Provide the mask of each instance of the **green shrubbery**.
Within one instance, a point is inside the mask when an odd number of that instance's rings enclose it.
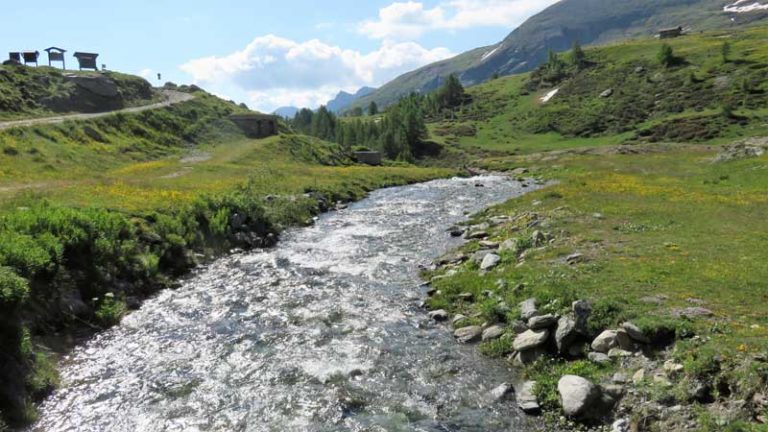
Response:
[[[10,307],[13,307],[23,302],[27,297],[29,293],[29,289],[27,281],[16,274],[14,270],[8,267],[0,267],[0,310]]]

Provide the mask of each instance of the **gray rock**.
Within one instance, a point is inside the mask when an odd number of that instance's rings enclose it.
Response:
[[[587,356],[590,361],[596,363],[600,364],[609,363],[612,359],[606,354],[598,352],[590,352]]]
[[[617,336],[618,347],[626,351],[634,351],[637,349],[635,344],[627,332],[623,328],[615,331]]]
[[[607,98],[612,96],[614,92],[614,90],[612,89],[607,89],[601,93],[600,96],[602,98]]]
[[[529,330],[516,337],[513,343],[513,349],[519,352],[535,348],[545,343],[550,333],[548,330],[541,330],[537,331]]]
[[[488,231],[480,230],[479,231],[475,231],[469,232],[465,234],[465,238],[469,240],[478,239],[484,239],[488,237],[489,237]]]
[[[622,328],[624,329],[631,339],[641,343],[648,344],[651,342],[650,340],[639,327],[630,322],[626,322],[622,324]]]
[[[532,233],[531,240],[534,247],[538,247],[543,246],[546,242],[546,236],[541,231],[537,230]]]
[[[449,315],[447,311],[440,309],[441,310],[437,310],[429,312],[428,315],[431,319],[439,322],[446,321],[449,319]]]
[[[518,245],[517,247],[518,243],[517,239],[512,238],[514,239],[508,239],[502,242],[499,246],[499,251],[503,252],[506,251],[517,251]]]
[[[501,325],[496,325],[489,327],[483,331],[482,336],[482,341],[495,340],[502,336],[505,332],[505,327]]]
[[[595,404],[600,400],[601,393],[599,388],[586,379],[575,375],[566,375],[561,378],[558,383],[558,388],[564,413],[570,417],[580,417],[586,414],[590,409],[594,408]]]
[[[618,372],[612,376],[611,381],[614,383],[621,384],[625,384],[629,382],[629,378],[624,373]]]
[[[528,327],[533,330],[547,329],[553,327],[558,321],[558,317],[554,315],[550,314],[545,315],[537,316],[532,317],[528,322]]]
[[[557,328],[555,334],[555,342],[558,350],[561,354],[566,352],[568,348],[573,342],[578,335],[576,321],[572,316],[566,315],[558,319]]]
[[[629,351],[619,348],[613,348],[608,351],[608,357],[613,358],[630,357],[634,354],[630,351]]]
[[[68,74],[64,76],[65,81],[69,82],[73,82],[79,87],[99,96],[110,98],[117,97],[119,94],[119,89],[116,83],[112,80],[102,75],[89,76]]]
[[[477,326],[468,326],[455,330],[454,337],[461,343],[469,343],[474,342],[480,339],[483,331],[481,327]]]
[[[480,247],[487,249],[498,249],[501,245],[497,242],[484,240],[479,242]]]
[[[527,322],[531,318],[538,315],[538,310],[536,304],[536,298],[530,298],[520,303],[521,319]]]
[[[566,263],[570,265],[574,265],[585,261],[583,254],[579,253],[575,253],[566,257]]]
[[[613,330],[606,330],[596,337],[592,342],[591,347],[594,351],[602,353],[608,353],[609,350],[618,346],[618,339],[617,332]]]
[[[512,330],[513,330],[515,334],[519,334],[524,332],[528,330],[528,329],[527,325],[523,322],[518,320],[513,322],[510,326]]]
[[[481,264],[480,267],[481,270],[488,270],[498,265],[501,261],[501,257],[495,254],[491,253],[491,254],[486,255]]]
[[[591,304],[587,301],[583,300],[577,300],[572,305],[572,310],[574,314],[576,322],[576,331],[585,336],[588,332],[587,325],[588,324],[588,320],[592,310]]]
[[[527,414],[537,414],[541,409],[535,394],[536,381],[529,381],[524,383],[518,390],[516,396],[516,400],[519,408]]]
[[[612,424],[611,428],[611,432],[629,432],[630,430],[630,423],[628,419],[618,419]]]
[[[502,383],[497,387],[492,390],[489,395],[491,401],[496,402],[500,402],[509,394],[514,390],[510,384],[506,383]]]
[[[457,296],[458,298],[459,299],[466,302],[470,302],[473,300],[474,296],[475,295],[469,292],[465,292],[463,293],[462,293]]]
[[[688,308],[672,310],[672,314],[677,317],[683,317],[691,319],[701,317],[710,317],[714,315],[712,311],[706,308],[702,307],[690,307]]]
[[[466,320],[469,318],[467,316],[460,314],[458,314],[454,316],[452,320],[452,323],[454,326],[458,324],[462,321]]]
[[[479,250],[472,255],[471,260],[479,265],[483,262],[486,257],[487,256],[492,253],[491,251],[487,250]]]

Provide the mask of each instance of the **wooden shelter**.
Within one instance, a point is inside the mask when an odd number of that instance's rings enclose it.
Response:
[[[66,70],[66,66],[64,54],[66,53],[66,50],[60,48],[54,47],[50,47],[44,50],[48,53],[49,66],[52,66],[52,62],[62,62],[62,69]]]
[[[97,59],[99,54],[93,53],[75,52],[73,56],[78,60],[80,70],[87,69],[92,69],[98,72]]]
[[[681,36],[683,33],[683,29],[680,25],[678,27],[659,30],[658,38],[662,39],[666,39],[675,38]]]
[[[25,51],[21,53],[23,58],[24,64],[28,65],[34,62],[35,66],[38,66],[39,51]]]

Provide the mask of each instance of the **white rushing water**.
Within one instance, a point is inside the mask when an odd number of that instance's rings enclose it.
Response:
[[[424,294],[418,287],[418,267],[459,244],[444,231],[464,218],[465,211],[476,211],[524,192],[519,183],[505,177],[444,180],[378,191],[347,210],[323,215],[315,226],[289,231],[276,248],[225,257],[195,272],[178,290],[162,292],[115,327],[75,350],[63,363],[63,386],[41,406],[41,418],[30,431],[520,431],[528,429],[512,401],[488,402],[488,392],[501,383],[516,378],[504,362],[481,358],[475,347],[456,345],[448,328],[431,323],[418,305]]]

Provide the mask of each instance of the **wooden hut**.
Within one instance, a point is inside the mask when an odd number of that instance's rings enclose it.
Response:
[[[679,37],[683,34],[683,28],[679,26],[678,27],[672,28],[663,29],[659,30],[658,38],[662,39],[667,39]]]
[[[66,69],[65,59],[64,55],[66,52],[66,50],[60,48],[54,47],[50,47],[44,50],[48,53],[49,66],[53,67],[52,66],[52,62],[62,62],[62,69]]]

